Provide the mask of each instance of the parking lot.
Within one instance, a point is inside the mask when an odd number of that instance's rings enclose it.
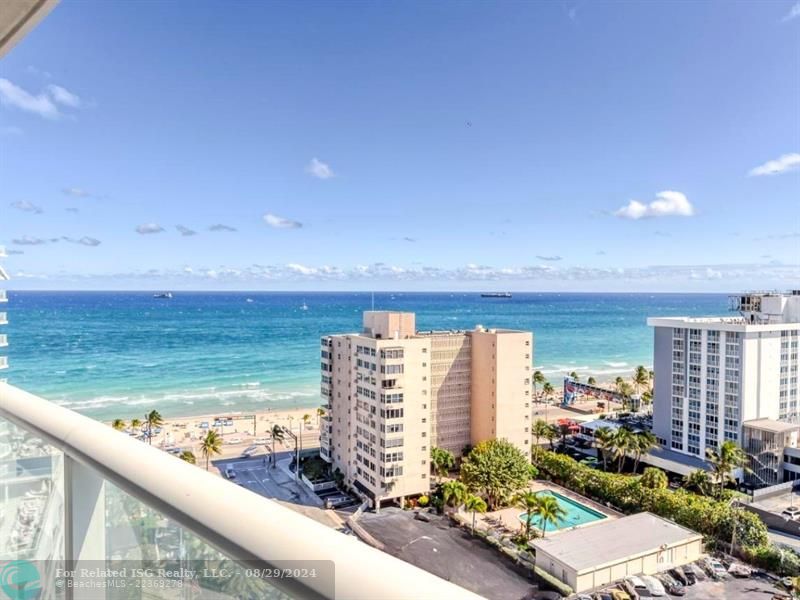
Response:
[[[518,600],[530,596],[537,587],[511,561],[497,551],[458,527],[452,526],[442,517],[431,515],[431,521],[426,523],[414,519],[414,513],[390,507],[377,514],[364,513],[358,523],[385,546],[385,552],[492,600]]]
[[[280,452],[276,457],[279,464],[273,468],[269,463],[269,459],[264,453],[248,458],[235,458],[212,461],[213,467],[217,469],[222,477],[226,477],[226,472],[231,468],[235,475],[231,481],[260,495],[274,500],[329,527],[340,528],[343,523],[333,513],[322,509],[322,501],[303,484],[295,481],[294,476],[281,467],[292,459],[292,452]]]
[[[731,578],[721,581],[706,580],[685,588],[686,592],[684,600],[771,600],[774,594],[783,591],[764,576],[741,579]]]

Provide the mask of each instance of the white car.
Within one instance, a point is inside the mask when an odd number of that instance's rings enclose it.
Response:
[[[650,592],[646,584],[640,577],[636,576],[630,576],[625,578],[624,582],[628,583],[637,596],[649,596]]]
[[[648,594],[653,597],[658,597],[666,595],[666,591],[663,585],[659,580],[652,576],[646,575],[642,575],[640,578],[646,587]]]
[[[238,444],[242,443],[242,442],[241,438],[237,437],[233,437],[226,440],[226,443],[231,444]]]
[[[708,569],[709,569],[715,579],[727,579],[727,572],[725,568],[720,561],[714,558],[709,557],[707,560]]]
[[[790,506],[783,510],[781,514],[783,517],[789,520],[798,520],[800,517],[800,507]]]

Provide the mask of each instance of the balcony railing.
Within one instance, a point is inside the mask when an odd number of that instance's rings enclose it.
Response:
[[[7,291],[3,289],[4,290],[0,290],[0,303],[4,303],[8,301],[7,295]]]
[[[8,323],[7,316],[8,315],[4,312],[0,312],[0,325],[4,325]]]
[[[12,526],[0,532],[0,559],[52,559],[68,561],[111,561],[126,557],[176,557],[186,561],[215,555],[235,565],[260,565],[264,568],[299,568],[311,564],[329,565],[336,575],[332,577],[253,578],[294,598],[339,598],[353,600],[440,598],[477,599],[476,595],[254,493],[93,420],[7,384],[0,384],[0,481],[11,493],[0,499],[0,505]],[[237,590],[220,593],[219,598],[274,597],[263,592],[245,594]],[[186,557],[187,549],[197,549],[194,557]]]
[[[0,370],[6,369],[8,366],[8,361],[7,357],[3,356],[0,356]]]
[[[0,347],[4,347],[8,346],[8,338],[6,334],[0,334]]]

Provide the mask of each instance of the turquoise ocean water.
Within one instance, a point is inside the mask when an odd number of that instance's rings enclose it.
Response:
[[[3,374],[13,384],[98,419],[138,417],[154,407],[167,417],[272,408],[313,407],[319,404],[319,338],[322,334],[359,331],[362,311],[371,307],[370,293],[175,293],[173,300],[158,300],[151,293],[109,292],[10,292],[7,306],[10,368]],[[571,371],[607,379],[629,374],[636,364],[652,365],[652,333],[645,323],[648,316],[725,314],[727,306],[725,295],[515,293],[512,299],[487,299],[476,293],[375,293],[376,309],[416,311],[418,329],[460,329],[481,325],[534,330],[534,365],[558,385],[564,373]]]

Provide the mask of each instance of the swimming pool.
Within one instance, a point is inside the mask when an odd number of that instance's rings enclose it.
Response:
[[[548,522],[547,527],[547,531],[566,529],[577,526],[586,524],[607,518],[606,515],[592,509],[585,505],[550,490],[543,490],[536,495],[549,495],[554,497],[558,503],[566,512],[566,516],[556,524]],[[535,514],[531,516],[531,525],[541,530],[541,522],[539,516]],[[524,523],[526,519],[526,513],[521,513],[518,518]]]

